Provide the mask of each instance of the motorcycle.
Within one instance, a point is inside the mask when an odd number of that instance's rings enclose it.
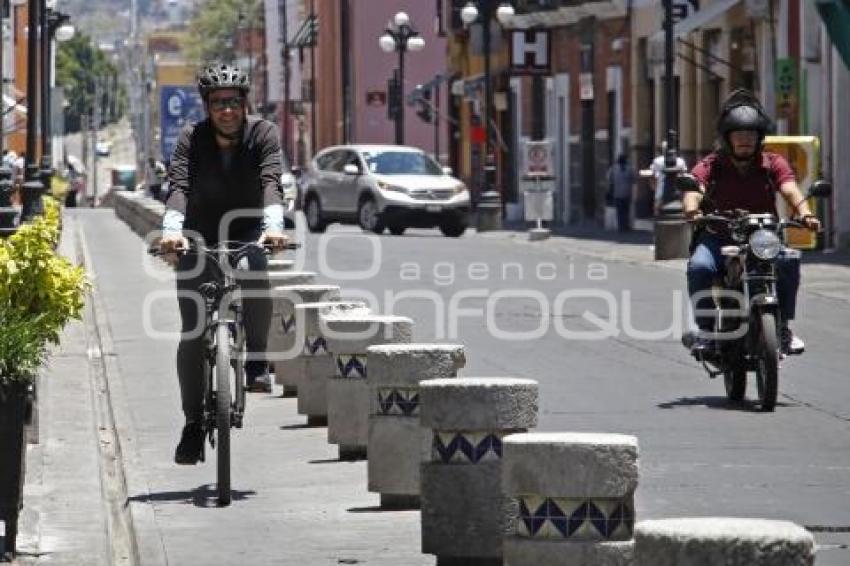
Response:
[[[777,261],[781,254],[799,257],[800,252],[785,245],[785,228],[804,226],[792,220],[779,220],[772,214],[753,214],[745,210],[737,210],[701,216],[695,223],[725,237],[729,243],[721,248],[726,270],[712,285],[713,313],[712,348],[698,350],[692,349],[697,336],[691,332],[682,336],[682,343],[703,366],[711,379],[723,375],[727,398],[734,403],[744,399],[748,372],[754,372],[760,410],[767,412],[775,410],[778,394],[780,352],[779,337],[780,324],[777,291]],[[831,186],[822,180],[813,184],[806,197],[825,197],[831,195]],[[681,191],[700,190],[697,181],[691,175],[682,175],[676,182]]]

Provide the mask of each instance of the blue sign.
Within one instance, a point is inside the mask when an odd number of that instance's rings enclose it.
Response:
[[[203,102],[195,86],[162,86],[160,91],[161,147],[164,160],[170,160],[172,154],[180,133],[185,125],[203,120],[205,116]]]

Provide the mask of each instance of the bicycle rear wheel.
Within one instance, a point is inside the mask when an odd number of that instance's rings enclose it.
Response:
[[[216,342],[217,346],[216,359],[216,417],[217,439],[216,445],[217,453],[217,485],[219,505],[229,505],[231,501],[230,464],[230,433],[232,404],[231,403],[231,337],[227,324],[219,324],[216,331]]]

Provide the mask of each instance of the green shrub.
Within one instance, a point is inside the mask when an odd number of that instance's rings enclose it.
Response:
[[[53,199],[45,199],[45,214],[22,226],[15,234],[0,242],[0,385],[10,381],[25,381],[33,379],[44,359],[47,344],[58,342],[61,330],[69,320],[80,317],[88,284],[84,270],[55,253],[55,249],[59,241],[61,208]]]

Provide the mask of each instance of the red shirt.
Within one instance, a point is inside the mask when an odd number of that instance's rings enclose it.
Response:
[[[711,200],[707,205],[712,211],[743,209],[753,213],[771,213],[777,216],[776,205],[776,192],[784,182],[795,180],[795,175],[786,159],[778,154],[770,152],[762,152],[760,158],[742,174],[735,166],[729,157],[713,153],[705,157],[693,168],[692,173],[705,187]],[[711,185],[712,179],[716,183],[712,192]]]

